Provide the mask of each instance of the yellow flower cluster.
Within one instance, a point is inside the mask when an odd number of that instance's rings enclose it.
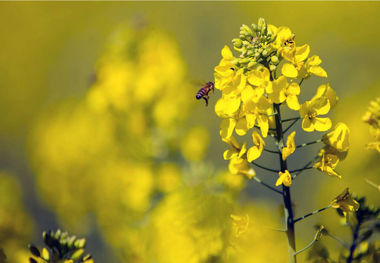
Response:
[[[368,149],[376,149],[379,153],[380,151],[380,97],[375,100],[370,102],[370,106],[369,106],[367,111],[362,118],[364,122],[370,125],[370,132],[373,137],[374,137],[375,141],[368,143],[367,146]]]
[[[182,182],[180,165],[184,161],[174,156],[180,156],[189,161],[198,161],[202,159],[208,146],[208,134],[205,129],[197,127],[188,127],[186,121],[191,109],[195,104],[190,86],[186,81],[186,69],[175,42],[163,32],[153,28],[123,29],[115,33],[103,55],[96,65],[96,79],[83,98],[78,101],[65,101],[40,117],[31,136],[29,145],[38,186],[42,196],[57,213],[65,227],[82,234],[91,214],[94,216],[109,244],[119,252],[132,254],[139,248],[134,239],[135,227],[152,208],[157,194],[167,194],[181,186]]]
[[[298,119],[302,119],[302,129],[307,132],[317,131],[321,132],[328,131],[332,125],[331,119],[325,116],[336,103],[338,99],[335,92],[328,83],[319,86],[314,97],[310,100],[299,103],[302,82],[313,75],[322,78],[327,78],[327,73],[321,66],[321,59],[317,55],[310,56],[310,46],[306,44],[297,47],[295,40],[295,36],[288,27],[277,27],[266,23],[264,19],[260,18],[257,25],[253,23],[252,27],[245,25],[241,26],[239,38],[233,39],[234,49],[241,54],[235,57],[229,47],[225,46],[222,50],[222,58],[219,64],[215,68],[215,88],[221,91],[222,96],[215,105],[215,112],[221,119],[220,134],[223,141],[227,143],[231,148],[224,153],[224,159],[230,160],[230,172],[234,174],[242,174],[252,177],[256,173],[250,168],[249,163],[259,158],[265,147],[264,139],[269,134],[274,136],[280,127],[276,127],[276,116],[275,105],[286,105],[290,109],[299,113]],[[349,132],[344,124],[338,124],[336,129],[326,137],[327,144],[339,152],[347,151],[348,145],[347,138]],[[296,147],[294,140],[295,132],[292,132],[287,138],[286,147],[280,148],[284,161],[295,151]],[[336,165],[335,154],[328,150],[329,157],[322,157],[324,164],[315,167],[327,173],[326,165],[330,167]],[[250,132],[253,136],[251,141],[240,143],[235,137],[245,135]],[[287,184],[291,184],[290,180],[286,180]],[[254,129],[260,129],[260,134]]]

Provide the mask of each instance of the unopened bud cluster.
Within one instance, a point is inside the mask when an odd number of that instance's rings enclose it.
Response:
[[[241,26],[239,38],[236,38],[232,40],[235,50],[242,52],[239,57],[235,62],[236,66],[240,68],[244,68],[248,70],[254,67],[258,63],[268,66],[271,71],[274,71],[279,62],[279,59],[274,49],[270,45],[276,38],[276,32],[274,32],[270,26],[268,26],[263,18],[260,18],[257,24],[252,24],[251,27],[244,24]]]
[[[56,232],[52,231],[43,232],[43,240],[45,244],[51,251],[43,247],[41,251],[34,245],[30,244],[29,249],[33,257],[28,258],[30,263],[39,262],[35,259],[41,259],[45,262],[61,262],[60,259],[70,259],[72,263],[77,262],[81,262],[92,263],[93,261],[90,254],[84,255],[84,248],[87,241],[83,238],[78,238],[75,236],[71,236],[66,232],[62,232],[59,228]]]

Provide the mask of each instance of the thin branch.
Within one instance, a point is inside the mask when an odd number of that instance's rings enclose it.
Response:
[[[284,133],[285,133],[295,124],[296,124],[299,119],[297,119],[293,121],[283,132]]]
[[[279,170],[277,170],[265,167],[256,163],[252,162],[251,161],[252,164],[260,168],[271,172],[278,173],[279,173]]]
[[[304,80],[304,78],[302,78],[299,84],[300,87],[301,85]]]
[[[310,167],[308,166],[315,162],[318,157],[317,155],[314,159],[313,157],[313,160],[309,161],[303,168],[305,168]],[[304,171],[306,170],[302,169],[301,170],[294,175],[293,174],[292,180],[293,180],[300,174]]]
[[[301,172],[305,170],[311,169],[314,167],[312,166],[307,166],[309,167],[304,167],[302,168],[289,171],[289,173]]]
[[[284,123],[287,122],[301,119],[301,117],[299,116],[297,117],[285,119],[280,122]]]
[[[365,181],[372,186],[376,188],[378,188],[376,189],[380,191],[380,185],[378,185],[366,178],[365,177]]]
[[[306,143],[301,144],[296,146],[296,148],[299,148],[314,144],[322,142],[322,139],[318,139],[318,140]]]
[[[300,254],[301,253],[308,249],[314,245],[314,243],[318,241],[317,237],[317,233],[311,243],[310,242],[307,246],[300,250],[294,253],[294,255]]]
[[[268,184],[262,181],[258,178],[255,176],[252,178],[257,182],[271,190],[282,195],[282,192]]]
[[[344,241],[343,241],[335,236],[330,234],[331,233],[327,233],[326,235],[333,239],[343,246],[344,248],[349,249],[348,243],[347,245]]]
[[[325,210],[332,207],[331,206],[330,204],[329,206],[319,209],[305,215],[294,220],[294,224],[295,223],[308,217],[316,214]]]

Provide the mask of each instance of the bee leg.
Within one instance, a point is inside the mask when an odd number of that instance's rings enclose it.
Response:
[[[204,96],[203,99],[205,100],[206,104],[206,106],[208,106],[208,102],[209,96]]]

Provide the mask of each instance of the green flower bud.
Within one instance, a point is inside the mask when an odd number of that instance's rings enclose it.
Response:
[[[254,54],[252,50],[248,50],[246,54],[248,56],[253,56],[253,54]]]
[[[79,260],[83,254],[84,253],[84,249],[80,249],[78,250],[72,254],[71,259],[75,260]]]
[[[243,44],[242,40],[238,38],[236,38],[232,40],[232,42],[234,46],[234,47],[239,48],[241,48]]]
[[[270,71],[275,71],[277,67],[275,67],[277,66],[272,64],[270,65],[269,66]]]
[[[254,56],[256,59],[260,57],[261,54],[260,53],[256,51],[254,55]]]
[[[266,50],[263,50],[262,54],[264,57],[268,56],[269,53],[268,50],[264,49]]]
[[[271,56],[271,62],[275,64],[278,64],[279,62],[279,60],[277,56]]]
[[[252,27],[255,32],[259,31],[258,30],[258,26],[256,24],[252,24]]]
[[[266,23],[264,18],[259,18],[258,23],[258,28],[261,33],[264,33],[266,30]]]
[[[242,64],[246,64],[250,62],[250,59],[248,58],[242,58],[244,59],[239,59],[239,63]]]
[[[253,32],[249,26],[248,26],[244,24],[243,24],[240,29],[240,33],[244,35],[253,36]]]
[[[249,68],[255,67],[254,66],[258,63],[256,61],[250,61],[247,66]]]
[[[74,246],[77,248],[84,248],[86,243],[86,240],[83,238],[79,239],[78,239],[74,242]]]

